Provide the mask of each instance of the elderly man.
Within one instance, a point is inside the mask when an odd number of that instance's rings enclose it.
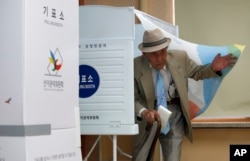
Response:
[[[168,125],[160,135],[159,140],[161,145],[164,158],[164,161],[180,161],[181,149],[183,138],[186,135],[188,139],[192,142],[192,130],[190,118],[188,99],[188,78],[191,78],[195,80],[199,80],[208,78],[221,76],[221,70],[226,68],[235,64],[237,58],[230,54],[223,56],[219,54],[215,57],[211,64],[203,65],[198,65],[191,59],[190,59],[185,51],[177,50],[168,50],[171,39],[165,37],[163,33],[158,29],[145,31],[143,37],[143,42],[139,45],[142,55],[134,59],[134,85],[135,107],[136,122],[139,124],[139,133],[134,140],[133,159],[142,150],[140,144],[143,140],[142,139],[145,132],[146,125],[149,123],[151,124],[155,121],[160,120],[160,115],[157,111],[158,106],[162,106],[169,109],[172,113]],[[158,79],[161,79],[164,84],[160,89],[158,86]],[[151,158],[147,160],[152,160],[152,156]]]

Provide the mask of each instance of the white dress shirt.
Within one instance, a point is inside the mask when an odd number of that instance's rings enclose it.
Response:
[[[172,78],[171,77],[170,71],[165,67],[167,66],[164,66],[163,69],[160,70],[161,73],[163,77],[165,84],[165,88],[167,96],[167,100],[169,101],[170,99],[168,93],[169,86]],[[156,69],[152,68],[152,65],[151,67],[152,71],[152,75],[154,86],[156,87],[157,71]],[[140,117],[141,117],[141,113],[145,110],[146,110],[148,109],[144,108],[140,110],[137,116]],[[156,96],[156,93],[155,94]]]

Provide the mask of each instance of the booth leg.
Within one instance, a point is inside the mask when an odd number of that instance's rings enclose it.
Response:
[[[120,154],[128,158],[132,159],[132,156],[124,152],[123,151],[117,144],[119,143],[116,143],[116,146],[117,150],[119,153]],[[110,135],[108,136],[111,141],[112,141],[112,137]],[[117,138],[117,140],[118,140],[118,139]],[[161,161],[162,161],[162,160],[161,159]]]
[[[88,159],[95,147],[100,140],[101,139],[101,135],[99,135],[94,144],[87,155],[83,160],[84,161],[88,161]]]
[[[117,135],[113,135],[113,161],[117,161]]]

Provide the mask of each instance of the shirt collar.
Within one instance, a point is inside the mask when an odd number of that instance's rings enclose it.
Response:
[[[151,64],[149,62],[150,68],[151,68],[155,70],[157,69],[153,68]],[[164,67],[160,70],[166,70],[166,65],[164,65]]]

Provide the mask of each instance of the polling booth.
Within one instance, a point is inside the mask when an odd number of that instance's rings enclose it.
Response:
[[[78,97],[78,72],[79,54],[78,43],[79,31],[78,14],[79,8],[77,0],[17,0],[1,0],[0,5],[0,19],[1,23],[0,34],[0,73],[1,77],[0,82],[0,161],[43,161],[48,160],[53,161],[57,160],[64,161],[79,161],[81,160],[79,116]]]
[[[80,25],[79,34],[80,39],[79,46],[80,59],[79,64],[79,98],[81,133],[83,135],[113,135],[113,160],[116,160],[116,135],[133,135],[138,134],[138,126],[135,122],[134,117],[134,95],[133,68],[134,48],[133,46],[135,34],[134,21],[134,7],[119,7],[86,5],[80,7],[79,14]]]

